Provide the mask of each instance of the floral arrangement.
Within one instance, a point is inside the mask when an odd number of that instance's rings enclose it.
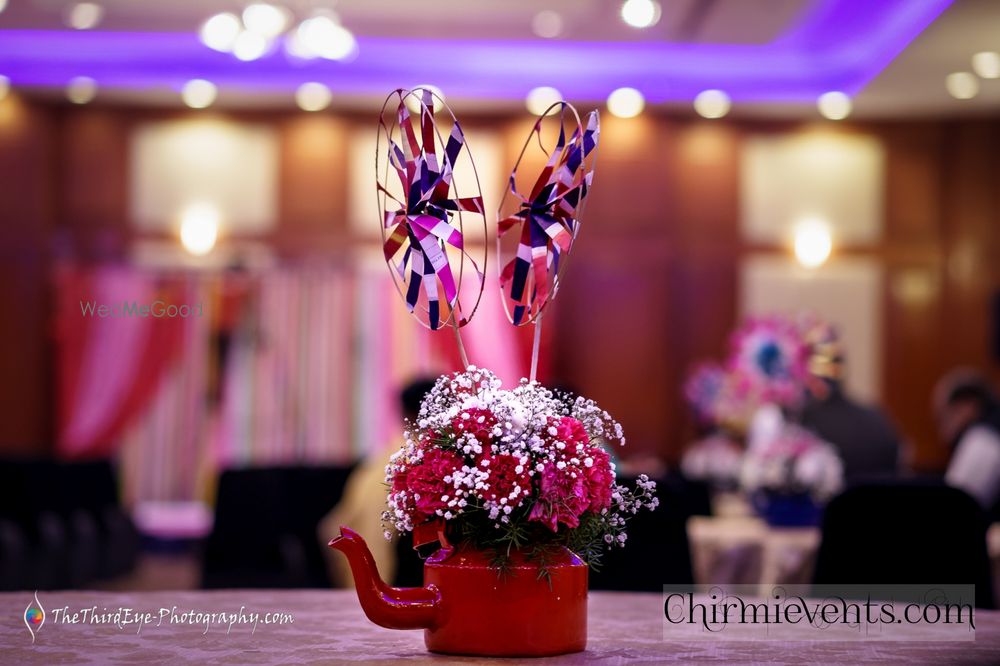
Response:
[[[769,402],[785,406],[795,406],[802,400],[805,381],[808,375],[809,348],[804,339],[803,332],[796,321],[780,316],[772,316],[751,319],[735,332],[731,341],[732,351],[728,365],[746,379],[761,402]]]
[[[757,446],[753,446],[746,452],[740,474],[740,484],[744,491],[751,494],[761,491],[782,494],[809,494],[815,502],[824,502],[838,492],[843,484],[843,468],[841,460],[833,447],[802,427],[785,423],[776,434]]]
[[[815,315],[809,314],[797,318],[775,315],[748,319],[730,337],[730,353],[723,363],[707,362],[697,365],[690,373],[684,387],[684,394],[699,421],[706,425],[714,425],[735,434],[744,434],[756,410],[765,403],[794,408],[800,405],[805,394],[805,387],[810,374],[830,375],[821,371],[820,364],[833,351],[839,353],[839,342],[836,329]]]
[[[621,426],[591,400],[555,393],[527,379],[511,390],[502,389],[500,380],[490,371],[470,366],[466,371],[441,377],[425,398],[416,422],[408,424],[403,447],[393,455],[386,469],[387,509],[382,516],[387,538],[394,532],[408,532],[428,521],[442,521],[447,533],[495,554],[495,565],[502,569],[515,549],[524,551],[530,559],[544,560],[548,547],[567,546],[596,568],[605,549],[625,545],[627,521],[642,509],[656,508],[655,483],[642,475],[633,489],[616,483],[615,466],[603,445],[625,444]]]
[[[690,372],[683,389],[685,397],[700,421],[707,424],[717,423],[719,415],[718,411],[719,399],[725,387],[727,376],[725,369],[719,364],[714,362],[705,362],[698,365]]]
[[[746,430],[755,410],[761,402],[754,384],[740,368],[731,366],[727,367],[712,362],[701,364],[695,368],[684,385],[684,394],[700,423],[705,426],[717,426],[726,431],[740,434]]]
[[[721,433],[714,433],[695,442],[685,451],[680,463],[681,470],[687,478],[707,481],[721,489],[731,489],[737,487],[743,460],[743,446],[731,437]]]

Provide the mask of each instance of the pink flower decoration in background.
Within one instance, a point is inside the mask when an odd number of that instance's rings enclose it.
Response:
[[[803,339],[799,328],[793,320],[779,316],[770,316],[749,320],[732,335],[729,367],[743,376],[762,402],[771,402],[786,406],[798,405],[803,398],[804,384],[808,374],[808,361],[809,349]]]
[[[684,385],[684,396],[697,415],[703,422],[709,423],[718,422],[718,400],[726,382],[726,373],[722,366],[715,362],[704,362],[694,367]]]
[[[752,493],[762,490],[781,492],[808,492],[818,501],[826,501],[843,487],[843,469],[842,462],[835,448],[806,429],[793,424],[785,424],[775,437],[757,449],[751,448],[745,456],[740,475],[740,484],[744,491]]]

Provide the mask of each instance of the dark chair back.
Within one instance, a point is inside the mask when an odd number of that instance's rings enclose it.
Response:
[[[96,579],[108,579],[126,572],[134,566],[137,554],[138,538],[131,521],[119,504],[115,470],[110,461],[65,462],[43,459],[0,460],[0,518],[4,525],[4,565],[0,567],[0,589],[54,589],[86,587]],[[15,552],[23,553],[22,557],[12,558]]]
[[[662,591],[665,585],[690,586],[693,582],[692,566],[686,524],[692,512],[685,490],[669,480],[660,480],[656,489],[660,504],[655,511],[641,511],[629,521],[627,529],[628,538],[624,548],[614,548],[605,555],[599,568],[590,572],[590,588],[597,590],[642,591]],[[635,481],[622,478],[624,484],[631,486]]]
[[[213,530],[206,544],[203,563],[202,586],[206,588],[261,587],[328,587],[330,583],[322,552],[316,536],[318,522],[341,498],[351,468],[333,466],[255,468],[226,470],[220,477]]]
[[[831,501],[826,509],[822,525],[822,540],[817,559],[814,581],[817,585],[919,585],[976,584],[976,606],[993,609],[994,603],[986,541],[987,522],[984,512],[974,499],[962,491],[939,483],[900,481],[857,486],[849,489]]]

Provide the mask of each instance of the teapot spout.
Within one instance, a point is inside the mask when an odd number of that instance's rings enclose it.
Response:
[[[329,542],[329,546],[343,553],[348,559],[361,606],[367,617],[374,623],[387,628],[398,629],[409,629],[432,628],[436,625],[440,604],[440,592],[432,585],[420,588],[397,588],[387,585],[380,577],[373,557],[363,538],[351,529],[341,526],[340,535]]]

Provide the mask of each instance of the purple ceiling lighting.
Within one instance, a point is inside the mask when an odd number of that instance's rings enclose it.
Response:
[[[520,100],[535,86],[554,85],[570,100],[603,100],[615,87],[638,87],[650,102],[689,100],[706,88],[722,88],[736,101],[814,102],[820,94],[834,89],[855,95],[951,4],[952,0],[815,0],[797,23],[769,44],[749,45],[657,42],[597,42],[522,40],[402,39],[358,37],[359,56],[351,62],[293,61],[280,51],[254,62],[242,62],[204,47],[195,34],[12,30],[0,31],[0,73],[10,77],[12,85],[63,87],[71,78],[83,75],[95,78],[103,88],[149,89],[178,87],[190,78],[208,78],[224,88],[291,93],[304,81],[321,81],[339,94],[379,94],[398,86],[433,83],[455,99]]]

